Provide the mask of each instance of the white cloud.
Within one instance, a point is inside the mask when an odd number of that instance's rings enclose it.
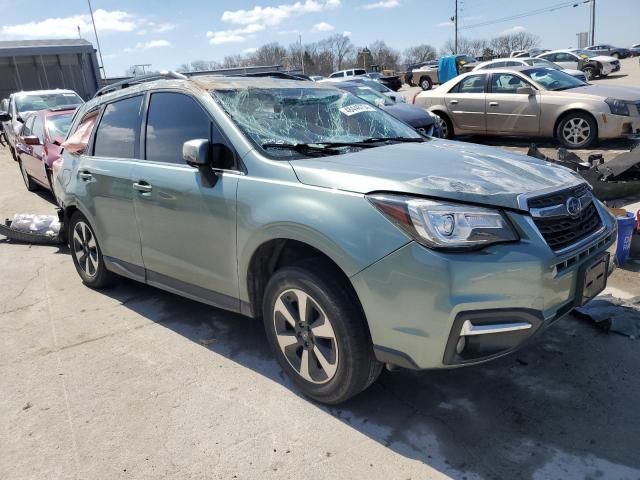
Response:
[[[241,43],[254,38],[256,33],[265,30],[266,26],[258,24],[250,24],[242,28],[228,30],[214,31],[216,32],[210,31],[206,33],[206,37],[209,38],[209,43],[213,45],[217,45],[231,43]]]
[[[311,30],[313,32],[326,32],[334,30],[335,28],[334,26],[328,23],[324,22],[321,22],[314,25]]]
[[[40,21],[34,21],[26,23],[13,25],[5,25],[0,28],[0,36],[12,38],[73,38],[77,36],[77,28],[80,27],[82,34],[86,35],[93,30],[90,15],[73,15],[66,17],[50,18]],[[94,12],[96,28],[99,32],[132,32],[138,24],[138,19],[132,14],[117,10],[110,11],[99,9]]]
[[[152,41],[143,42],[136,44],[136,49],[143,49],[162,48],[169,47],[172,45],[169,41],[165,40],[150,40]]]
[[[241,53],[244,54],[250,54],[254,53],[259,49],[256,47],[251,47],[249,48],[243,49]]]
[[[344,37],[350,37],[352,36],[352,32],[350,31],[344,31],[343,34]]]
[[[292,29],[294,30],[281,30],[277,31],[277,34],[280,35],[300,35],[302,32],[298,30]]]
[[[366,4],[361,7],[368,10],[371,9],[389,9],[398,7],[400,4],[399,0],[383,0],[373,3]]]
[[[154,30],[157,33],[162,33],[174,30],[175,29],[175,25],[169,23],[165,23],[157,26]]]
[[[280,24],[285,20],[292,17],[310,13],[317,13],[323,11],[339,8],[341,5],[341,0],[327,0],[323,1],[315,0],[305,0],[304,2],[300,1],[292,4],[285,4],[265,7],[257,6],[249,10],[242,9],[233,11],[225,11],[221,18],[222,21],[234,24],[243,25],[258,24],[268,26],[275,26]]]
[[[510,28],[501,32],[501,35],[505,35],[523,32],[526,31],[526,28],[522,26],[518,26],[518,25]]]

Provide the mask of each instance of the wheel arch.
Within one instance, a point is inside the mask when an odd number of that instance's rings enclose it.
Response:
[[[259,244],[252,253],[240,278],[241,286],[245,286],[248,300],[242,307],[243,313],[253,317],[261,317],[262,305],[266,286],[272,275],[280,268],[299,264],[306,260],[313,259],[321,260],[324,266],[332,271],[342,282],[356,301],[364,317],[364,312],[355,289],[344,267],[344,261],[336,257],[335,252],[329,254],[320,247],[304,240],[287,237],[279,237],[266,240]]]
[[[553,137],[557,140],[558,132],[558,128],[561,121],[567,116],[573,113],[580,113],[585,114],[592,118],[595,124],[596,128],[596,135],[595,139],[597,140],[599,134],[598,121],[595,115],[589,111],[585,108],[580,106],[571,106],[559,114],[554,123],[553,133]]]

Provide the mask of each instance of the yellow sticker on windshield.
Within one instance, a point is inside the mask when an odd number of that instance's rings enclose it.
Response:
[[[466,61],[465,60],[461,60],[458,62],[462,65],[466,64]]]
[[[583,59],[589,58],[588,55],[584,54],[580,54],[580,57]]]

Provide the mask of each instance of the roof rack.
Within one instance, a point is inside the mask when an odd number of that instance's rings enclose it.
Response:
[[[268,77],[284,79],[299,80],[309,80],[306,75],[302,74],[298,74],[280,71],[268,71],[264,72],[256,72],[240,74],[230,74],[230,76],[256,77]]]
[[[125,80],[108,85],[100,89],[95,93],[94,97],[96,97],[135,85],[156,80],[167,79],[178,79],[185,80],[189,78],[177,72],[169,71],[159,73],[133,77]]]

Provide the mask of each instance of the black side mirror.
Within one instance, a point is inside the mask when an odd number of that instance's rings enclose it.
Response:
[[[31,136],[27,136],[23,137],[23,141],[25,145],[37,146],[42,144],[41,143],[38,137],[34,135],[29,135]]]
[[[11,117],[8,112],[2,111],[4,112],[0,112],[0,122],[6,122],[10,121]]]
[[[18,115],[16,119],[19,122],[24,124],[25,122],[22,116],[20,115]]]

